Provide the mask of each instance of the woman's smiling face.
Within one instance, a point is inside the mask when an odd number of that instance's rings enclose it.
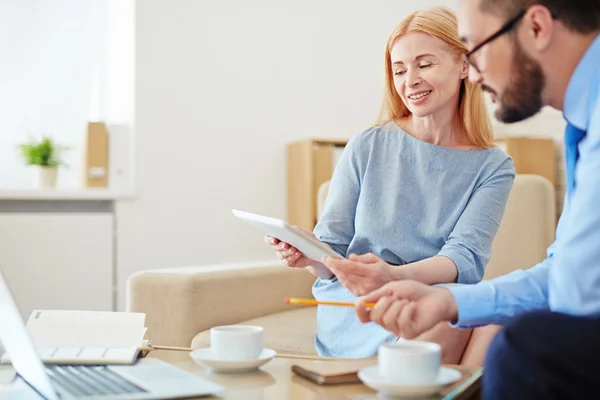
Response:
[[[441,111],[448,112],[450,108],[457,109],[461,82],[468,74],[468,67],[465,62],[450,52],[447,44],[441,40],[425,33],[417,32],[410,32],[396,39],[390,52],[395,89],[406,106],[414,116],[425,117]]]

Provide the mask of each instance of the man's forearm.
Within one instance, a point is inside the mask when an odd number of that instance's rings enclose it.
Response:
[[[548,308],[548,272],[551,265],[551,260],[547,259],[537,265],[527,270],[517,270],[509,274],[490,280],[485,280],[475,285],[450,285],[446,287],[452,294],[455,300],[457,308],[457,320],[453,322],[456,327],[468,328],[490,324],[497,324],[501,325],[515,316],[524,312]]]

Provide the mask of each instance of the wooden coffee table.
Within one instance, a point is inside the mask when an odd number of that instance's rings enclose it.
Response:
[[[206,378],[226,388],[218,397],[204,397],[204,399],[218,398],[222,399],[267,400],[318,400],[332,399],[373,400],[382,400],[375,391],[361,384],[348,384],[333,386],[318,385],[296,375],[291,371],[291,367],[298,359],[276,357],[260,368],[257,372],[241,374],[223,374],[215,373],[195,363],[190,357],[188,352],[180,351],[152,350],[147,357],[155,357],[172,364],[184,370]],[[474,400],[480,398],[481,373],[479,368],[473,368],[453,366],[463,372],[463,377],[459,383],[440,394],[439,399],[467,400]]]

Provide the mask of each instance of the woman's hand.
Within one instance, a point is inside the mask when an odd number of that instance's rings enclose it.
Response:
[[[275,251],[278,258],[281,259],[286,266],[294,268],[304,268],[313,265],[319,264],[318,262],[307,257],[300,251],[296,248],[287,243],[266,234],[264,239],[266,243],[270,244]],[[294,227],[300,230],[306,234],[311,236],[315,241],[319,241],[312,232],[308,230],[298,227]]]
[[[368,253],[364,255],[356,255],[352,254],[346,259],[329,257],[325,257],[322,261],[325,266],[334,273],[339,280],[350,292],[356,296],[362,296],[379,288],[391,281],[395,279],[393,272],[394,267],[372,253]]]

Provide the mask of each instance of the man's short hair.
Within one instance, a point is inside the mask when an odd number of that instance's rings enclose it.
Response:
[[[481,11],[495,14],[507,19],[512,17],[522,10],[536,4],[542,5],[550,10],[555,19],[559,20],[570,30],[583,34],[595,32],[600,30],[600,0],[479,0]]]

